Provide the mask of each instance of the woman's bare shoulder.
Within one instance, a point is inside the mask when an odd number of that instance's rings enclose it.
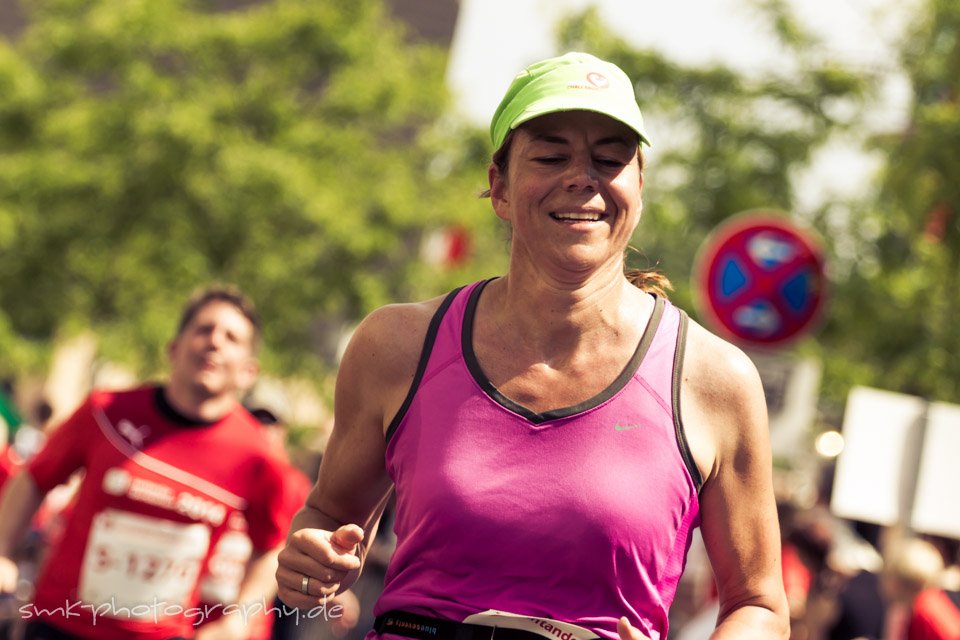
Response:
[[[353,351],[353,356],[368,362],[377,362],[382,367],[407,362],[412,356],[415,362],[419,355],[431,321],[446,296],[441,296],[428,300],[419,302],[390,304],[379,308],[372,312],[359,324],[352,337],[348,349]]]
[[[413,382],[431,320],[444,300],[442,296],[421,302],[390,304],[372,311],[358,326],[351,337],[338,370],[336,403],[349,412],[371,414],[372,419],[385,426],[402,402]]]
[[[689,380],[695,387],[705,393],[722,393],[724,397],[737,398],[751,395],[759,389],[759,377],[755,364],[745,352],[735,345],[723,339],[691,320],[689,326],[684,365],[685,380]]]
[[[768,437],[766,403],[758,371],[752,360],[743,350],[691,321],[685,350],[681,394],[681,413],[694,458],[707,480],[716,473],[719,465],[733,457],[743,447],[764,447]]]

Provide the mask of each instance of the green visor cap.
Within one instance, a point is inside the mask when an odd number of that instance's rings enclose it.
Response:
[[[499,149],[509,132],[521,124],[540,116],[561,111],[584,110],[604,114],[627,125],[637,133],[641,143],[650,144],[644,130],[643,118],[637,102],[632,82],[618,66],[585,53],[573,52],[532,64],[516,76],[493,116],[490,129],[494,149]]]

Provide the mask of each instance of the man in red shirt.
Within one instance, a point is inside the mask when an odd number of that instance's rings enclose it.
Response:
[[[287,464],[270,446],[255,419],[239,404],[239,398],[255,381],[259,368],[256,356],[260,325],[252,304],[237,289],[216,286],[199,293],[186,306],[168,352],[170,371],[168,382],[119,392],[93,392],[79,409],[52,433],[45,446],[7,486],[0,504],[0,592],[13,592],[17,578],[16,566],[8,557],[46,494],[81,469],[84,474],[59,544],[51,550],[37,582],[34,602],[19,611],[27,623],[26,639],[165,640],[172,637],[191,637],[206,614],[198,605],[198,579],[205,564],[224,536],[246,535],[253,547],[234,613],[196,631],[196,639],[237,638],[245,636],[244,606],[257,607],[272,600],[275,555],[301,499],[286,480]]]

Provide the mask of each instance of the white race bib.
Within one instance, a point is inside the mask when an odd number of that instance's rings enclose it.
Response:
[[[494,627],[526,630],[554,640],[581,640],[596,639],[597,635],[588,629],[572,624],[551,619],[526,616],[490,609],[486,611],[468,616],[462,622]]]
[[[240,587],[253,551],[251,540],[246,534],[238,531],[231,531],[224,534],[219,540],[209,561],[207,571],[200,581],[200,600],[205,603],[215,603],[232,604],[237,602]]]
[[[99,615],[117,618],[145,619],[157,616],[155,604],[184,606],[194,587],[210,543],[210,531],[204,524],[185,524],[108,508],[94,517],[83,560],[79,588],[79,597],[85,603],[107,609]]]

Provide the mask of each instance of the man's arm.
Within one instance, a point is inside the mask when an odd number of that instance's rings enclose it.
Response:
[[[685,361],[681,397],[682,415],[696,460],[706,479],[700,495],[701,531],[717,584],[720,608],[717,627],[710,639],[765,640],[789,637],[789,616],[783,585],[780,559],[781,545],[772,482],[772,467],[765,398],[755,366],[743,352],[691,322]]]
[[[5,485],[3,495],[0,499],[0,593],[9,593],[16,587],[17,575],[16,567],[10,558],[23,538],[35,514],[49,491],[59,484],[67,482],[77,470],[83,468],[90,444],[96,441],[97,425],[93,416],[94,400],[91,395],[69,418],[53,430],[36,456]]]
[[[21,470],[5,484],[0,504],[0,594],[13,593],[16,588],[19,574],[17,566],[11,557],[19,543],[23,538],[31,520],[43,501],[44,495],[38,488],[31,475],[25,470]]]

